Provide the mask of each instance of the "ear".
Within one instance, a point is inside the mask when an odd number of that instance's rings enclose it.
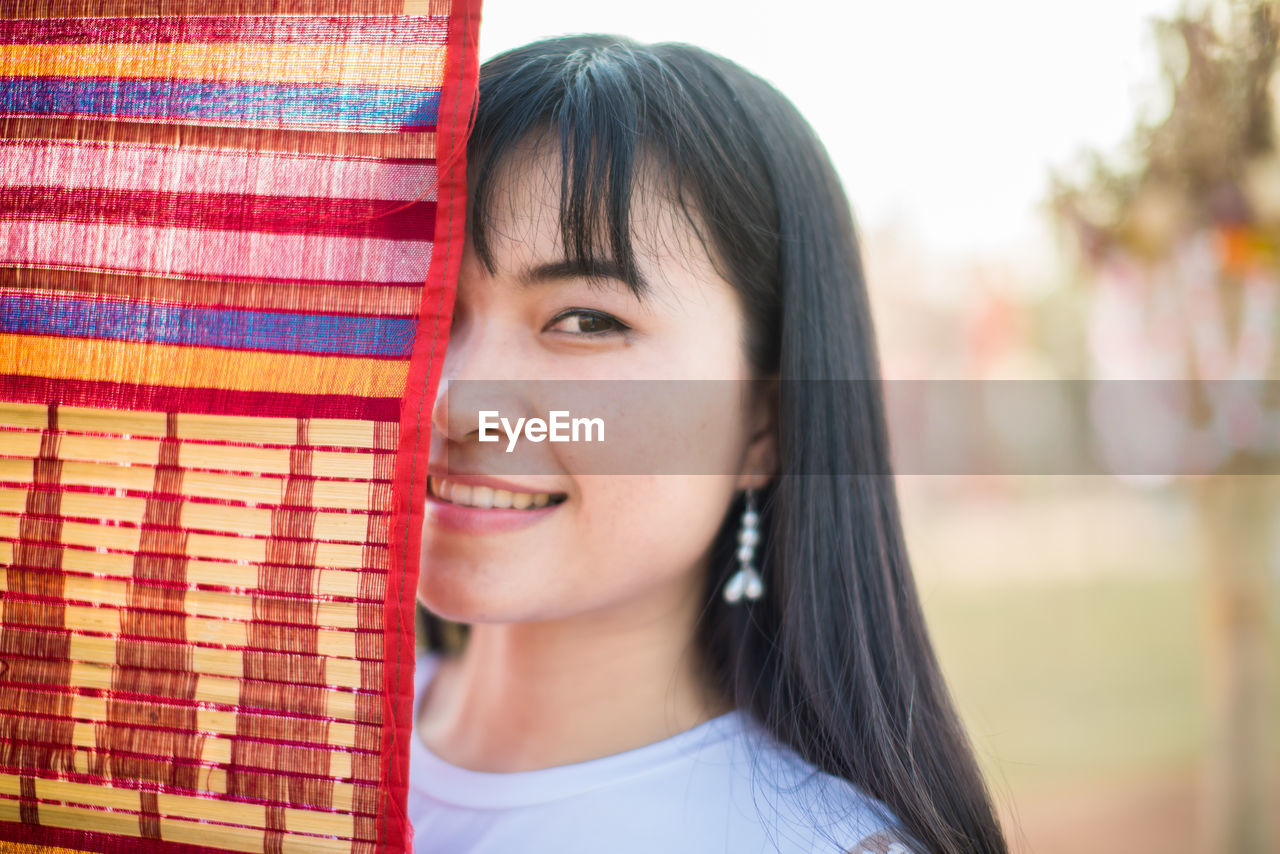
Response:
[[[750,400],[747,409],[749,438],[736,484],[738,490],[763,488],[778,472],[778,445],[779,383],[777,375],[773,374],[751,384]]]

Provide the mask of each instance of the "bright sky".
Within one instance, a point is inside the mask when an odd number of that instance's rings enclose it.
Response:
[[[687,41],[723,54],[773,82],[802,110],[831,152],[864,231],[896,223],[913,231],[925,249],[948,256],[1015,252],[1041,239],[1045,229],[1035,207],[1045,195],[1049,166],[1068,163],[1083,146],[1100,145],[1111,150],[1127,137],[1139,109],[1160,109],[1156,51],[1148,18],[1172,14],[1178,0],[1076,0],[1069,4],[1030,3],[1025,0],[927,0],[911,3],[855,1],[816,3],[751,0],[540,0],[484,0],[480,46],[482,59],[540,37],[576,32],[611,32],[647,41]]]

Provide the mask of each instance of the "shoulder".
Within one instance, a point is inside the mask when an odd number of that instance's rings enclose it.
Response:
[[[742,740],[748,760],[744,767],[751,780],[751,796],[760,816],[770,827],[778,851],[783,853],[822,851],[853,854],[927,854],[912,849],[897,829],[900,823],[891,809],[852,782],[822,771],[790,748],[779,743],[762,727],[745,714]]]
[[[912,846],[902,836],[892,829],[886,829],[877,832],[860,840],[847,850],[846,854],[925,854]]]

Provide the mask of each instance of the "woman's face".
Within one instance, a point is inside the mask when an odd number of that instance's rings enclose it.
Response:
[[[560,158],[530,145],[512,155],[494,191],[489,234],[493,273],[480,263],[469,241],[464,251],[448,348],[433,415],[429,492],[425,512],[419,598],[430,611],[452,620],[469,623],[540,621],[609,611],[629,604],[686,601],[700,592],[709,548],[736,489],[761,485],[773,463],[769,411],[758,399],[738,397],[752,375],[744,350],[743,314],[735,291],[716,271],[689,223],[659,195],[637,189],[633,220],[637,265],[649,288],[640,299],[620,280],[573,269],[564,256],[559,229]],[[589,391],[569,396],[592,410],[571,415],[602,418],[611,459],[583,443],[519,442],[522,464],[513,465],[505,432],[498,442],[480,442],[481,411],[498,411],[502,417],[546,417],[557,404],[520,380],[549,381],[540,387]],[[698,462],[696,475],[683,461]]]

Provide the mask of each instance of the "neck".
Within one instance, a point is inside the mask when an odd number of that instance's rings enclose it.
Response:
[[[465,650],[457,657],[442,660],[422,702],[416,732],[431,751],[449,763],[476,771],[513,772],[565,765],[622,752],[662,740],[730,710],[731,704],[707,691],[693,635],[700,598],[691,591],[667,591],[646,600],[562,619],[534,622],[471,625]]]

